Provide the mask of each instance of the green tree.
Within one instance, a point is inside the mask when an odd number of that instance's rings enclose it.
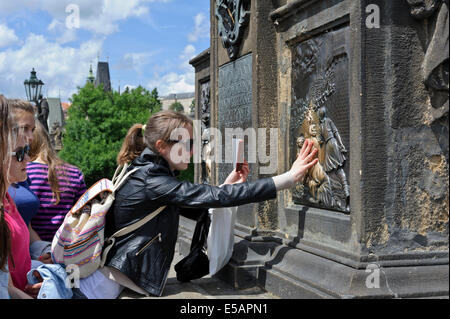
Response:
[[[195,99],[193,99],[190,106],[190,113],[193,114],[195,113]]]
[[[169,106],[169,110],[171,110],[177,112],[184,112],[184,108],[182,104],[179,102],[177,101],[173,103]]]
[[[156,88],[151,92],[140,86],[135,89],[127,90],[121,94],[117,92],[105,92],[101,86],[97,87],[88,82],[84,87],[78,89],[78,93],[74,94],[71,99],[72,105],[68,112],[68,117],[65,128],[64,141],[64,147],[59,154],[64,160],[79,167],[84,173],[86,183],[88,187],[101,178],[111,178],[117,166],[116,158],[128,129],[134,124],[139,123],[145,124],[150,116],[161,109],[161,105]]]

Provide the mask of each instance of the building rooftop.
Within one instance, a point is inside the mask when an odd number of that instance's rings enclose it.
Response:
[[[194,98],[195,94],[194,92],[190,92],[188,93],[173,93],[166,96],[162,96],[161,99],[169,100],[180,99],[185,99]]]

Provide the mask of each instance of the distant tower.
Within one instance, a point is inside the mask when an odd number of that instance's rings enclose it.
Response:
[[[104,90],[107,91],[111,91],[111,86],[109,68],[108,62],[100,62],[99,60],[98,64],[96,77],[95,81],[95,85],[96,87],[100,85],[101,84],[103,84]]]
[[[95,78],[93,74],[92,68],[92,64],[90,65],[89,76],[87,78],[87,82],[94,84]]]

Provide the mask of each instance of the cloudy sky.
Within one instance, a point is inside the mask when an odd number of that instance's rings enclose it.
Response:
[[[95,73],[98,58],[102,61],[109,61],[112,85],[114,89],[127,86],[134,87],[141,85],[150,90],[156,87],[160,96],[172,93],[194,92],[194,71],[187,61],[209,47],[209,0],[14,0],[0,0],[0,94],[13,98],[26,98],[23,81],[29,77],[32,67],[36,69],[38,78],[45,82],[44,95],[51,97],[61,96],[64,102],[77,90],[77,86],[84,86],[91,62]]]

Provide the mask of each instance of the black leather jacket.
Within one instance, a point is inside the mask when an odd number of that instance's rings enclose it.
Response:
[[[106,265],[117,269],[126,275],[140,287],[151,294],[158,296],[162,294],[173,257],[178,234],[179,214],[189,208],[229,207],[276,198],[276,189],[272,178],[265,178],[257,181],[217,187],[201,184],[194,184],[184,181],[179,181],[169,167],[168,163],[161,157],[154,154],[150,149],[146,149],[132,164],[129,169],[140,167],[124,184],[116,193],[116,197],[113,206],[107,215],[106,236],[110,236],[114,232],[141,219],[161,206],[168,205],[160,214],[139,229],[132,233],[116,239],[116,243],[109,253]]]

